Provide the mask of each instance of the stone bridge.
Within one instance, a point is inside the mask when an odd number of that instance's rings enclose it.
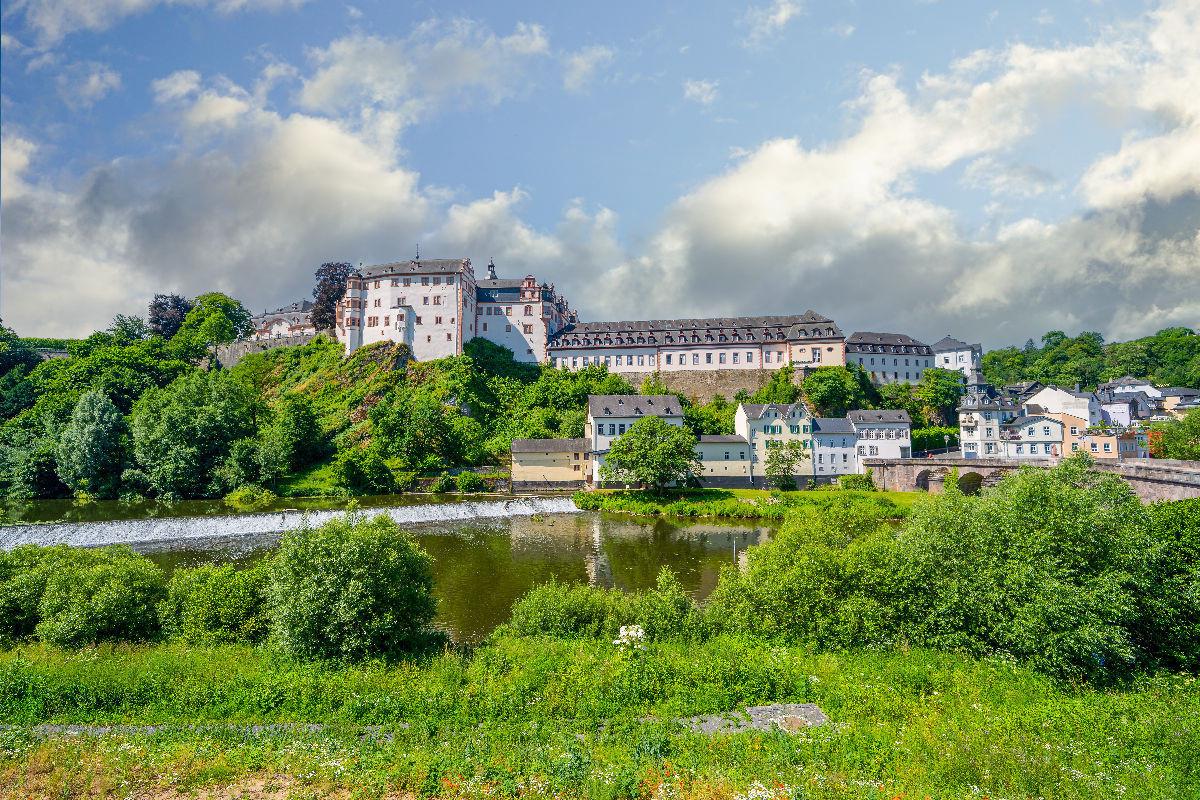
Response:
[[[1050,468],[1060,462],[1056,459],[1025,459],[1021,460],[944,458],[910,459],[863,459],[863,466],[873,471],[874,482],[879,488],[891,491],[908,491],[921,490],[937,493],[943,491],[946,478],[956,467],[958,471],[958,485],[964,493],[973,494],[998,482],[1003,476],[1024,466]],[[1091,471],[1120,475],[1144,502],[1200,498],[1200,461],[1171,461],[1148,459],[1131,459],[1126,461],[1096,460]]]

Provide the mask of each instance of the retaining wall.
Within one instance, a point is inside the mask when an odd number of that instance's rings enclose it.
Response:
[[[288,336],[262,340],[251,340],[235,342],[227,345],[219,345],[216,349],[216,359],[220,366],[227,369],[235,365],[248,354],[260,352],[280,347],[297,346],[307,344],[315,338],[315,334]]]

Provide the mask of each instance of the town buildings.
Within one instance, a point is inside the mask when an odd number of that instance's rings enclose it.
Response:
[[[565,299],[557,295],[552,284],[539,284],[532,275],[520,280],[497,279],[493,265],[489,265],[488,277],[477,281],[469,259],[395,261],[358,270],[349,277],[345,293],[337,308],[337,337],[345,343],[347,354],[366,344],[389,341],[407,344],[416,360],[428,360],[461,354],[464,343],[478,335],[509,348],[517,360],[536,363],[544,361],[547,341],[574,318]]]
[[[312,301],[301,300],[287,306],[252,317],[251,322],[254,328],[253,340],[263,340],[287,336],[310,335],[316,332],[311,322]]]
[[[809,367],[845,364],[844,335],[833,321],[810,310],[800,316],[783,316],[603,322],[572,322],[553,335],[547,345],[547,355],[554,366],[571,370],[602,364],[615,373],[702,370],[746,370],[777,369],[788,364]]]
[[[857,441],[857,454],[859,458],[909,458],[911,454],[911,420],[907,412],[903,410],[871,409],[850,410],[847,417],[854,429]]]
[[[585,428],[585,436],[592,455],[593,474],[592,483],[597,486],[603,481],[598,472],[613,440],[624,434],[633,424],[647,416],[657,416],[668,424],[683,427],[683,411],[678,398],[673,395],[589,395]]]
[[[962,383],[968,384],[974,376],[982,379],[982,344],[969,344],[955,339],[948,335],[941,340],[934,344],[931,348],[934,354],[934,366],[943,369],[960,371],[963,375]]]
[[[734,417],[734,432],[748,442],[750,455],[750,467],[748,476],[751,483],[763,481],[770,449],[787,446],[791,442],[798,442],[802,448],[811,448],[813,417],[802,403],[787,404],[739,404]],[[806,459],[800,466],[800,470],[795,477],[805,480],[813,475],[811,459]]]
[[[585,438],[568,438],[564,439],[515,439],[512,444],[511,480],[513,489],[545,489],[576,488],[591,481],[592,477],[590,441]]]
[[[878,385],[903,382],[915,383],[920,380],[924,370],[934,366],[934,353],[929,346],[904,334],[856,332],[845,340],[847,364],[856,364],[868,373],[873,384]]]

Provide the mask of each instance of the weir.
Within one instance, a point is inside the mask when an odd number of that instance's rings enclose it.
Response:
[[[82,547],[97,547],[115,544],[133,544],[263,534],[280,533],[303,525],[316,526],[346,512],[342,510],[284,511],[232,515],[34,524],[0,527],[0,550],[9,550],[24,544],[48,545],[61,544]],[[570,497],[524,497],[507,500],[455,502],[359,509],[364,516],[373,517],[382,513],[402,525],[407,524],[578,512]]]

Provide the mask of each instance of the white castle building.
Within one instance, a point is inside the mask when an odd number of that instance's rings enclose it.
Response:
[[[254,328],[253,340],[261,340],[290,336],[314,334],[315,330],[310,320],[313,303],[307,300],[301,300],[273,311],[266,311],[252,318],[251,322]]]
[[[517,361],[544,362],[548,340],[574,319],[566,300],[556,294],[553,284],[539,284],[532,275],[518,280],[499,280],[491,263],[486,279],[476,280],[470,259],[437,259],[396,262],[364,268],[350,275],[344,295],[337,308],[337,335],[349,354],[362,345],[383,341],[401,342],[408,345],[415,359],[423,361],[461,354],[464,343],[477,336],[496,342],[512,350]]]

